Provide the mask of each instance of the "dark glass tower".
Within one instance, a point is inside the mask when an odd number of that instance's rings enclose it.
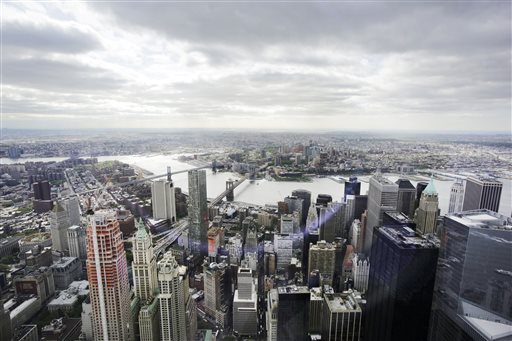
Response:
[[[277,330],[277,340],[308,340],[309,311],[310,291],[306,286],[287,286],[278,288],[278,307]]]
[[[374,341],[416,341],[427,340],[429,319],[438,253],[439,249],[435,241],[427,239],[407,227],[392,227],[384,226],[374,228],[372,248],[372,262],[370,268],[367,307],[367,317],[365,333],[365,340]]]
[[[502,183],[493,179],[487,178],[468,178],[466,182],[463,206],[463,211],[478,209],[487,209],[496,212],[498,212],[500,204],[501,195],[503,187]]]
[[[303,200],[302,203],[302,213],[301,226],[305,226],[309,208],[311,204],[311,192],[307,190],[301,189],[296,190],[292,191],[292,196],[294,196]]]
[[[344,202],[346,202],[347,196],[348,195],[360,195],[361,182],[354,176],[349,177],[349,181],[345,181],[344,194]]]
[[[189,245],[191,250],[194,255],[207,256],[208,252],[207,244],[208,242],[207,236],[208,224],[207,190],[206,183],[206,172],[203,170],[193,170],[188,172],[189,192],[188,206],[189,224]]]
[[[501,215],[488,210],[475,210],[458,213],[445,217],[439,232],[441,239],[441,244],[432,309],[429,340],[436,341],[481,340],[512,340],[512,218]]]

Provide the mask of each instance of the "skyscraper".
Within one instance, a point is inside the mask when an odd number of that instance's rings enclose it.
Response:
[[[491,178],[477,178],[469,177],[466,181],[463,209],[465,211],[477,209],[487,209],[498,213],[503,184],[500,182]]]
[[[83,261],[85,261],[87,257],[86,242],[86,232],[84,228],[80,226],[75,225],[71,226],[67,229],[67,234],[69,250],[69,255],[72,257],[76,257]]]
[[[258,322],[257,309],[257,298],[251,269],[241,267],[238,271],[238,288],[235,292],[233,302],[233,330],[237,332],[240,335],[256,335],[257,333]]]
[[[81,223],[80,216],[80,202],[78,196],[74,196],[59,200],[62,206],[67,213],[70,221],[71,226],[72,225],[80,225]]]
[[[419,206],[419,202],[421,197],[421,195],[424,189],[428,186],[428,182],[418,182],[416,186],[416,194],[415,205],[415,209]]]
[[[87,228],[87,269],[93,318],[93,331],[95,341],[133,340],[133,329],[131,325],[130,294],[126,256],[123,244],[122,236],[115,212],[109,211],[99,211],[89,216],[89,224]]]
[[[371,249],[371,245],[373,238],[373,228],[382,225],[383,213],[387,211],[394,211],[396,210],[398,195],[398,185],[389,180],[381,175],[375,175],[371,177],[370,182],[368,200],[368,218],[366,228],[364,232],[363,252],[370,255]]]
[[[160,340],[164,341],[187,340],[186,313],[185,288],[188,293],[188,283],[185,277],[185,269],[181,269],[171,252],[169,250],[158,263],[158,281],[160,291],[158,297],[160,308]]]
[[[345,203],[348,195],[360,195],[361,182],[354,176],[350,176],[349,181],[345,181],[344,186],[344,197],[343,199]]]
[[[207,246],[208,214],[206,180],[206,172],[203,170],[193,170],[188,172],[189,190],[188,213],[190,222],[189,225],[189,245],[191,250],[194,255],[198,255],[206,257],[208,253]]]
[[[173,183],[174,182],[162,179],[153,181],[151,185],[153,218],[158,219],[167,219],[173,224],[176,220],[176,209],[175,188]]]
[[[309,208],[311,204],[311,192],[307,190],[301,189],[296,190],[292,191],[292,196],[294,196],[303,200],[302,203],[302,211],[301,226],[305,226],[307,218]]]
[[[278,287],[277,321],[277,340],[307,340],[308,338],[310,290],[304,286],[286,286],[284,287]]]
[[[156,298],[158,286],[156,266],[156,260],[151,239],[151,235],[147,232],[143,222],[140,219],[137,223],[137,231],[133,237],[133,260],[132,264],[133,282],[135,293],[141,305],[138,318],[140,337],[141,341],[154,341],[159,340],[160,332],[159,324],[160,320],[159,307],[159,300]]]
[[[372,251],[372,264],[369,271],[365,336],[365,340],[394,341],[427,340],[428,326],[438,253],[436,242],[424,237],[407,227],[390,227],[384,226],[374,228]]]
[[[228,311],[231,301],[231,287],[230,272],[227,263],[209,263],[205,262],[203,265],[204,281],[204,295],[205,309],[207,314],[215,319],[217,323],[223,325],[225,324]]]
[[[345,224],[346,204],[337,202],[329,202],[326,207],[320,207],[319,222],[320,228],[319,232],[320,234],[320,238],[329,242],[333,242],[336,237],[345,237]]]
[[[422,193],[421,197],[415,218],[416,230],[422,234],[435,233],[437,224],[437,219],[439,210],[438,207],[438,194],[435,188],[434,183],[432,177],[429,183]]]
[[[463,211],[446,216],[440,228],[441,243],[432,308],[429,340],[434,341],[473,340],[510,340],[512,336],[512,283],[511,279],[512,269],[511,255],[512,235],[512,218],[487,210]]]
[[[310,244],[309,249],[308,270],[308,274],[310,274],[315,270],[319,271],[321,281],[321,285],[326,284],[330,286],[333,286],[334,277],[336,261],[335,257],[336,255],[336,248],[334,244],[329,243],[324,240],[319,240],[316,245]]]
[[[143,222],[140,219],[137,223],[137,230],[133,239],[133,255],[132,270],[135,295],[139,298],[142,304],[147,304],[155,297],[158,286],[157,277],[156,258],[153,251],[153,247],[151,237],[146,230]]]
[[[450,199],[449,204],[448,213],[460,212],[463,210],[464,194],[464,185],[463,180],[459,179],[457,179],[453,184],[451,188],[450,195]]]
[[[414,205],[415,203],[416,189],[409,180],[405,179],[400,179],[395,182],[398,186],[398,191],[397,212],[406,214],[410,218],[414,217],[414,213],[415,209]]]
[[[65,252],[69,251],[68,238],[68,234],[67,230],[71,225],[68,213],[65,210],[62,206],[60,202],[57,202],[53,209],[50,213],[50,227],[52,242],[53,249],[58,251]]]
[[[324,296],[322,323],[322,339],[334,341],[343,341],[347,340],[356,341],[360,340],[361,328],[362,310],[352,293],[326,293]]]

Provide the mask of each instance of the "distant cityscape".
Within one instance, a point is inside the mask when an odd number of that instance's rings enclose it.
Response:
[[[95,132],[96,136],[34,134],[6,136],[0,147],[0,303],[0,340],[7,340],[170,340],[500,340],[512,340],[512,165],[510,135],[422,134],[416,136],[334,132],[321,134],[212,131],[158,132],[141,131],[113,137],[110,132]]]

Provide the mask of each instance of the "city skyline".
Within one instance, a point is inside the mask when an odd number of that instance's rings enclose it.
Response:
[[[101,127],[106,128],[183,128],[242,129],[249,126],[255,129],[312,130],[348,130],[505,131],[510,129],[510,3],[351,3],[190,3],[122,3],[118,2],[64,3],[3,3],[2,8],[2,128],[45,128],[60,129]]]

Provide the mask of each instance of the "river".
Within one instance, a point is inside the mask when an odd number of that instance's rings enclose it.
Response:
[[[336,200],[340,201],[343,196],[344,185],[329,178],[313,178],[311,182],[279,182],[264,180],[246,181],[235,189],[235,200],[260,205],[275,204],[296,189],[305,189],[311,191],[313,200],[315,200],[318,194],[329,194]],[[184,170],[195,167],[177,160],[178,155],[123,155],[121,156],[99,156],[98,161],[116,160],[141,167],[155,174],[165,173],[168,165],[174,171]],[[207,196],[212,199],[225,190],[225,182],[229,179],[238,179],[240,175],[229,172],[213,173],[211,169],[207,169]],[[454,180],[433,180],[439,195],[439,206],[442,214],[447,214],[450,196],[450,189]],[[511,216],[512,206],[512,188],[510,179],[500,179],[503,183],[503,189],[498,213]],[[11,164],[32,161],[37,162],[61,161],[67,158],[59,157],[53,158],[24,158],[15,160],[2,158],[0,164]],[[176,187],[181,187],[184,192],[188,192],[188,181],[186,172],[172,176]],[[368,182],[369,176],[361,176],[361,194],[366,193],[369,186]],[[384,174],[392,181],[398,180],[398,174]],[[416,187],[417,181],[411,181]]]

